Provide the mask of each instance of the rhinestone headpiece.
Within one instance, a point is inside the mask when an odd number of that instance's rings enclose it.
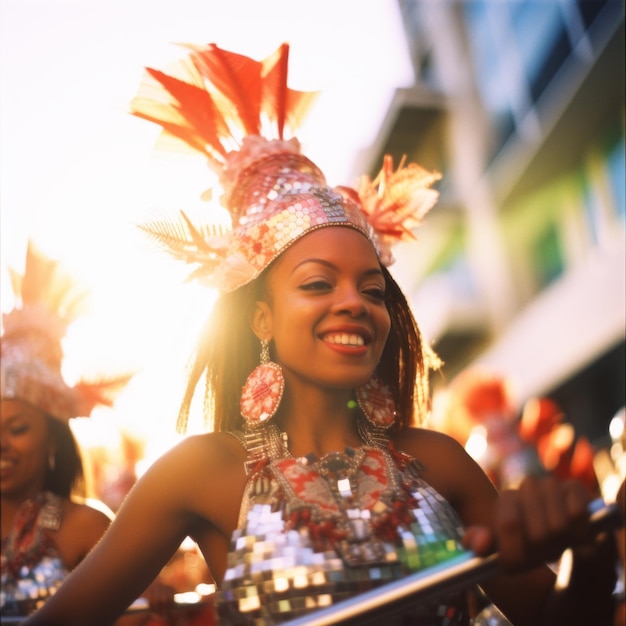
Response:
[[[196,266],[190,277],[202,279],[226,292],[233,291],[254,279],[290,245],[312,230],[328,226],[346,226],[357,230],[369,239],[384,266],[392,264],[391,245],[400,239],[414,238],[412,231],[438,199],[438,192],[429,187],[441,177],[414,164],[394,170],[391,157],[385,157],[382,171],[373,181],[364,176],[356,189],[345,187],[329,187],[320,169],[300,152],[300,144],[295,136],[285,140],[286,126],[293,134],[316,94],[287,88],[287,63],[289,47],[286,43],[266,59],[259,61],[211,45],[205,47],[189,46],[189,56],[176,67],[177,77],[148,67],[144,80],[131,104],[131,113],[162,126],[164,143],[201,153],[218,176],[223,193],[219,199],[231,214],[232,228],[223,229],[209,223],[203,225],[193,224],[183,211],[177,219],[154,220],[140,227],[176,257]]]
[[[10,269],[12,285],[18,304],[8,313],[2,314],[3,330],[1,340],[1,398],[6,399],[19,399],[39,408],[47,414],[65,422],[74,417],[88,417],[97,405],[110,406],[118,393],[130,379],[129,374],[92,382],[82,381],[73,386],[67,384],[61,372],[63,357],[62,340],[69,326],[83,311],[87,294],[57,262],[46,257],[29,241],[24,274],[19,274]]]

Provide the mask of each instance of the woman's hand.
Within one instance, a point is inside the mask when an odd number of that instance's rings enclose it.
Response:
[[[556,561],[567,547],[590,545],[594,539],[590,528],[588,508],[592,496],[582,484],[573,480],[563,481],[550,476],[543,478],[527,477],[516,490],[505,490],[497,500],[492,528],[473,526],[467,529],[464,538],[464,545],[479,555],[483,555],[495,550],[499,552],[501,565],[506,570],[512,572],[525,570],[546,562]]]
[[[595,532],[590,522],[589,505],[593,497],[582,484],[573,480],[561,481],[553,477],[539,478],[525,478],[518,489],[504,491],[496,501],[492,526],[471,526],[467,530],[462,543],[480,556],[497,550],[502,573],[512,576],[497,576],[486,585],[489,594],[494,593],[497,604],[507,608],[506,613],[514,623],[540,625],[567,624],[571,626],[612,625],[614,612],[612,593],[615,586],[617,555],[614,532]],[[551,583],[552,591],[546,595],[536,595],[531,601],[529,593],[536,587],[529,581],[540,574],[540,570],[535,568],[543,563],[558,563],[558,577]],[[572,548],[568,559],[560,559],[566,548]],[[518,602],[520,594],[526,599],[522,603]]]
[[[168,618],[176,607],[175,598],[174,598],[176,591],[172,586],[162,581],[160,577],[157,577],[141,596],[148,601],[149,611],[163,618]]]

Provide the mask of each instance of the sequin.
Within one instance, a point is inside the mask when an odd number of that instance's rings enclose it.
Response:
[[[17,515],[11,533],[2,543],[2,554],[0,608],[0,615],[4,617],[28,615],[43,604],[47,598],[54,594],[68,574],[68,569],[58,555],[54,544],[45,530],[58,530],[61,523],[62,502],[60,497],[50,492],[43,492],[35,498],[24,502]]]
[[[235,257],[245,259],[250,271],[245,274],[247,281],[252,280],[290,245],[309,231],[329,225],[349,226],[360,231],[376,245],[373,231],[360,207],[353,201],[327,186],[322,173],[303,156],[294,154],[278,154],[256,163],[241,174],[238,189],[230,199],[234,208],[231,212],[239,217],[232,234],[226,258]],[[225,282],[219,286],[227,292],[241,286],[241,273],[235,278],[224,278]],[[276,168],[280,165],[281,175],[276,176]]]
[[[245,435],[248,451],[249,480],[237,530],[233,536],[226,575],[217,596],[217,605],[222,625],[249,624],[269,626],[297,617],[455,556],[460,552],[461,523],[451,506],[419,476],[412,459],[384,447],[368,445],[341,453],[333,452],[322,457],[294,458],[287,451],[281,434],[274,424],[265,424]],[[417,607],[408,619],[419,615],[419,625],[468,624],[465,597],[462,593],[433,604]],[[272,483],[271,499],[259,499],[254,487],[260,474]]]

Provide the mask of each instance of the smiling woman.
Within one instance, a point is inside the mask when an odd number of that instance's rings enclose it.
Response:
[[[322,171],[302,153],[294,133],[311,95],[287,87],[288,44],[260,61],[213,45],[187,47],[188,55],[170,74],[149,68],[131,108],[134,114],[163,126],[162,144],[199,152],[220,179],[221,201],[231,215],[232,227],[225,233],[192,221],[187,214],[146,224],[144,229],[178,259],[190,264],[191,277],[220,291],[196,353],[180,413],[179,428],[185,429],[190,403],[202,379],[211,432],[187,437],[155,462],[135,485],[103,539],[44,607],[26,622],[27,626],[97,626],[112,623],[155,576],[187,536],[195,540],[218,587],[214,602],[221,625],[272,625],[289,621],[455,557],[469,549],[483,555],[499,545],[501,571],[483,585],[491,600],[518,626],[607,623],[615,579],[615,551],[609,536],[591,540],[587,507],[591,496],[580,483],[561,483],[553,479],[525,481],[519,490],[498,494],[492,482],[457,442],[443,434],[417,427],[428,409],[428,375],[437,361],[424,341],[402,290],[389,272],[392,243],[408,238],[439,196],[432,186],[440,176],[411,163],[396,168],[388,157],[377,179],[363,178],[358,189],[329,186]],[[462,589],[417,602],[388,617],[388,624],[469,625],[468,595]],[[555,559],[569,542],[577,545],[570,586],[561,590],[545,561]]]
[[[2,536],[2,600],[0,611],[3,616],[25,615],[44,603],[101,537],[112,519],[101,510],[87,505],[81,454],[69,426],[69,419],[89,415],[96,405],[112,405],[113,399],[130,378],[125,376],[89,383],[83,380],[74,386],[67,385],[61,372],[63,354],[61,342],[68,325],[80,314],[85,294],[57,262],[45,257],[31,243],[27,249],[25,273],[12,275],[17,302],[15,308],[3,316],[1,363],[2,392],[0,414],[0,477]]]

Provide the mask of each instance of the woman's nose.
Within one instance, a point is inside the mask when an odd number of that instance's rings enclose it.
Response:
[[[337,290],[337,299],[335,307],[336,312],[349,314],[355,317],[369,314],[369,308],[363,294],[354,286],[346,286]]]

